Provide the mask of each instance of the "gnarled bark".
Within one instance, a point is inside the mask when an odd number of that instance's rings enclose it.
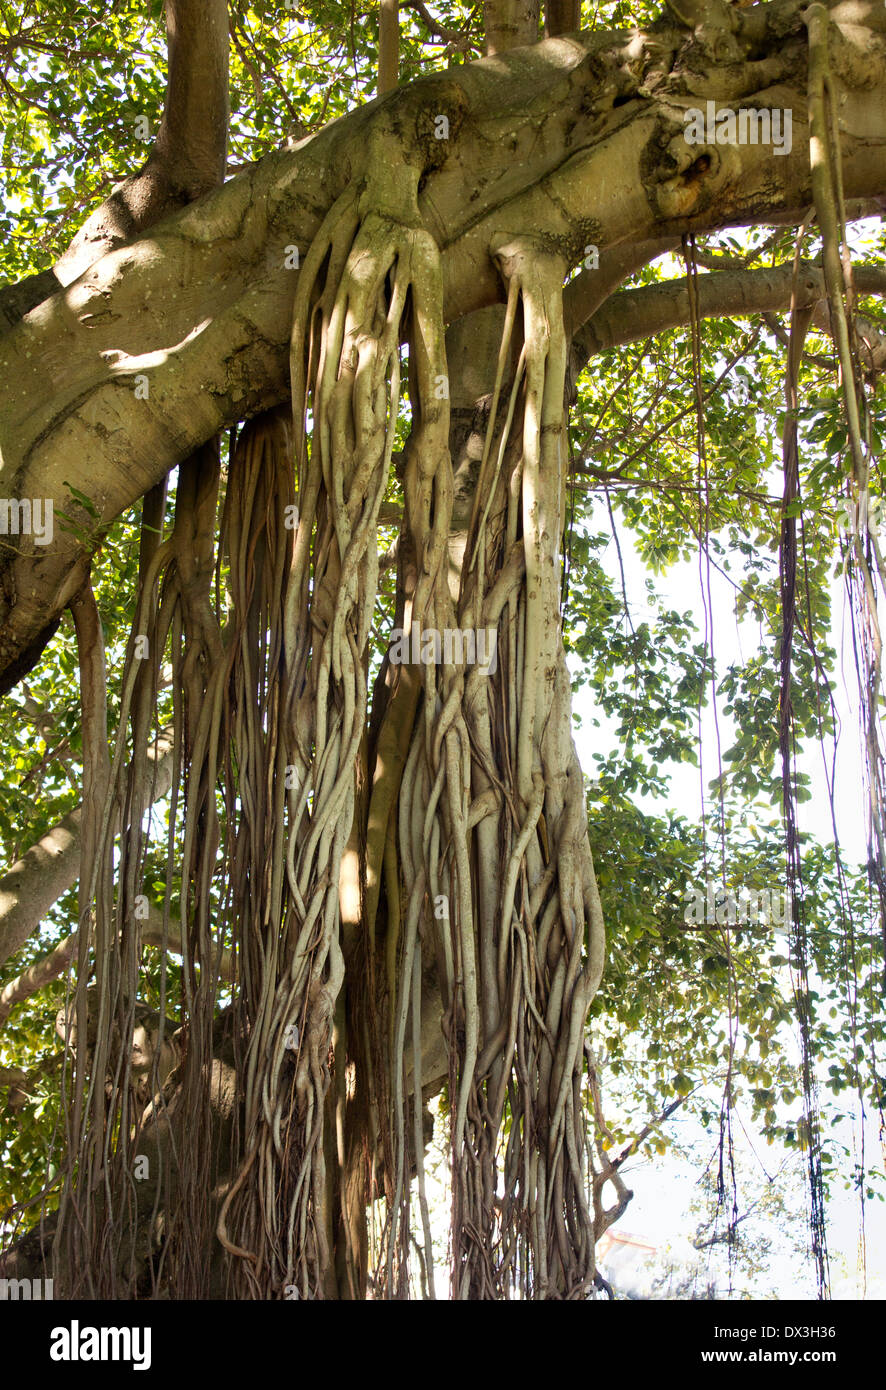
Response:
[[[376,1256],[377,1287],[391,1298],[408,1295],[412,1227],[420,1223],[430,1265],[430,1235],[422,1167],[427,1013],[446,1037],[452,1148],[452,1296],[585,1299],[595,1286],[594,1240],[627,1198],[613,1165],[595,1161],[586,1140],[584,1023],[603,968],[604,932],[570,723],[569,680],[557,618],[566,484],[567,305],[577,326],[633,267],[686,232],[795,213],[810,200],[809,166],[800,139],[777,160],[762,148],[687,144],[682,115],[703,100],[789,105],[801,132],[806,53],[802,15],[790,4],[740,13],[714,0],[692,1],[648,35],[580,36],[499,54],[458,74],[414,84],[269,162],[95,266],[0,343],[19,376],[3,444],[16,480],[50,484],[60,451],[82,491],[98,463],[102,523],[184,457],[173,532],[143,563],[138,614],[171,643],[185,702],[175,725],[187,748],[182,864],[185,1050],[178,1110],[182,1142],[165,1230],[171,1285],[178,1294],[204,1291],[211,1232],[204,1194],[207,1160],[195,1140],[207,1112],[214,982],[194,969],[231,932],[238,962],[234,1070],[242,1088],[242,1118],[216,1228],[233,1289],[254,1296],[359,1294],[367,1260],[359,1210],[383,1188],[387,1214]],[[78,1064],[57,1253],[68,1288],[84,1274],[90,1293],[134,1290],[132,1231],[114,1229],[111,1249],[93,1191],[102,1184],[124,1211],[132,1153],[126,1106],[129,1059],[119,1053],[138,973],[130,911],[141,859],[138,759],[126,773],[123,730],[109,771],[104,740],[101,644],[87,590],[77,601],[91,808],[85,839],[96,865],[82,881],[77,1017],[85,1027],[88,949],[94,949],[101,1005],[91,1077]],[[401,339],[409,345],[410,435],[401,461],[400,585],[404,628],[496,632],[499,666],[467,670],[445,650],[392,677],[390,653],[368,737],[367,647],[378,581],[377,522],[392,468],[401,389]],[[849,196],[880,196],[885,137],[883,16],[869,8],[864,52],[848,6],[835,50],[844,100],[843,180]],[[476,478],[458,495],[451,454],[446,323],[506,299]],[[42,557],[23,544],[8,570],[0,649],[9,681],[41,642],[34,588],[24,602],[19,581],[35,571],[56,604],[85,564],[84,549],[67,537]],[[251,421],[232,453],[222,531],[234,618],[224,633],[210,600],[219,458],[201,444],[221,426],[278,400],[288,384],[300,514],[290,537],[281,514],[294,494],[288,425],[280,412]],[[122,704],[138,751],[151,706],[130,646]],[[109,810],[122,787],[135,807],[114,890]],[[599,288],[563,283],[592,243],[602,256]],[[224,902],[212,900],[217,862],[227,869]],[[48,363],[57,374],[51,402],[39,394]],[[611,1180],[620,1200],[607,1213],[600,1191]],[[304,246],[298,279],[291,276],[291,242]],[[122,1075],[105,1100],[95,1077]],[[73,460],[88,439],[90,468]]]
[[[805,40],[797,7],[759,6],[740,13],[727,63],[698,53],[679,29],[643,36],[584,35],[551,40],[402,88],[283,154],[271,157],[129,246],[106,256],[70,288],[37,307],[0,342],[0,359],[10,390],[2,423],[0,481],[4,495],[66,498],[62,475],[93,499],[105,525],[217,430],[285,398],[288,315],[297,277],[286,265],[286,245],[309,247],[327,210],[349,184],[365,178],[368,131],[391,122],[390,160],[419,159],[423,166],[419,214],[441,246],[445,323],[502,296],[491,253],[495,242],[535,227],[574,265],[592,240],[603,258],[619,244],[798,214],[811,202],[805,119]],[[0,568],[0,684],[7,689],[33,664],[84,573],[84,549],[67,533],[42,550],[24,537]],[[843,169],[847,197],[882,197],[886,114],[882,10],[866,4],[833,12],[845,35],[834,72],[842,93]],[[686,146],[681,113],[716,91],[718,102],[764,102],[793,108],[794,147],[777,162],[764,146]],[[436,116],[449,120],[449,140],[434,138]],[[139,373],[149,381],[149,399],[135,396]]]

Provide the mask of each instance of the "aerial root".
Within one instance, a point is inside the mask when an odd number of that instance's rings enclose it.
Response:
[[[291,372],[299,509],[286,584],[283,627],[285,687],[281,692],[285,762],[297,774],[274,807],[285,829],[286,931],[290,950],[266,952],[251,1046],[252,1065],[248,1076],[246,1162],[256,1164],[254,1179],[231,1206],[229,1229],[248,1229],[250,1240],[229,1236],[230,1244],[252,1251],[271,1289],[294,1283],[301,1297],[323,1297],[329,1275],[330,1214],[323,1143],[333,1017],[344,974],[338,898],[342,859],[353,821],[357,756],[367,720],[366,651],[376,594],[378,514],[390,474],[400,399],[400,339],[408,320],[413,337],[413,410],[417,417],[441,415],[432,386],[444,371],[439,254],[432,238],[418,227],[375,212],[363,212],[350,192],[333,207],[304,262],[293,312]],[[312,436],[309,448],[305,421],[311,408]],[[445,444],[449,420],[443,419],[439,427]],[[405,1013],[398,1044],[405,1047]],[[307,732],[301,715],[307,709],[311,723]]]
[[[404,893],[390,1078],[396,1190],[383,1244],[387,1296],[401,1290],[408,1251],[398,1247],[410,1155],[415,1159],[422,1230],[426,1228],[426,1201],[417,1135],[421,1093],[413,1082],[413,1127],[407,1123],[403,1051],[408,1014],[421,1015],[419,960],[426,949],[438,959],[451,1055],[453,1297],[496,1298],[519,1286],[535,1297],[585,1297],[594,1282],[594,1238],[582,1092],[585,1022],[602,963],[602,923],[586,829],[583,784],[571,740],[569,686],[559,628],[559,539],[563,526],[566,455],[563,440],[566,353],[561,308],[564,265],[534,245],[514,244],[499,252],[509,296],[457,611],[442,563],[451,512],[451,464],[432,424],[418,417],[407,450],[404,490],[416,554],[424,558],[416,589],[413,618],[438,629],[470,627],[489,614],[498,627],[498,664],[493,674],[442,663],[424,666],[422,715],[414,731],[400,790],[397,855]],[[525,337],[501,423],[498,408],[519,309]],[[503,1176],[497,1171],[506,1101],[512,1113]],[[429,909],[442,895],[449,908],[443,919]],[[509,1227],[520,1233],[516,1245],[504,1236]]]

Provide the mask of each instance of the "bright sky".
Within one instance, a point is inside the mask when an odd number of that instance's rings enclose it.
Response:
[[[646,1237],[659,1248],[658,1264],[667,1251],[680,1262],[697,1258],[687,1240],[700,1216],[688,1213],[703,1169],[718,1145],[717,1121],[705,1132],[695,1119],[674,1117],[664,1131],[693,1150],[691,1161],[670,1156],[631,1160],[622,1175],[636,1194],[621,1223],[625,1230]],[[835,804],[839,836],[848,861],[865,858],[864,798],[850,645],[840,672],[834,699],[844,731],[838,742]],[[743,1114],[747,1138],[736,1124],[735,1139],[739,1156],[739,1209],[756,1198],[765,1172],[774,1173],[786,1157],[796,1175],[785,1194],[788,1209],[794,1211],[800,1241],[805,1238],[806,1193],[800,1156],[767,1144]],[[834,1297],[855,1299],[863,1296],[855,1276],[859,1237],[859,1203],[855,1193],[834,1190],[827,1207]],[[718,678],[732,662],[747,658],[759,645],[757,625],[751,620],[735,624],[732,586],[716,570],[710,574]],[[576,744],[585,775],[593,775],[593,753],[611,748],[615,729],[585,687],[575,698],[575,707],[584,722],[576,734]],[[705,631],[698,565],[681,563],[655,582],[657,591],[676,612],[692,611],[700,635]],[[821,753],[814,750],[798,762],[811,777],[812,798],[799,806],[799,826],[826,842],[833,836]],[[886,1297],[886,1202],[866,1203],[867,1298]],[[796,1255],[775,1242],[769,1265],[773,1296],[783,1299],[815,1297],[815,1285],[811,1262],[799,1267]],[[653,615],[646,610],[645,569],[626,529],[618,528],[627,591],[635,623]],[[686,763],[663,768],[671,774],[669,806],[697,822],[700,812],[699,769]],[[713,712],[708,708],[703,717],[703,757],[705,784],[717,771],[717,756]],[[834,643],[839,658],[846,636],[840,579],[834,580]],[[868,1161],[876,1163],[881,1149],[875,1118],[868,1117],[863,1128]],[[721,709],[718,713],[722,751],[733,742],[733,723]],[[721,1245],[710,1267],[724,1289],[725,1251]],[[839,1138],[853,1149],[861,1131],[847,1123],[840,1127]],[[661,815],[664,809],[662,800],[637,794],[642,809]],[[614,541],[600,560],[611,574],[618,574]],[[591,532],[610,529],[604,506],[589,525]],[[592,716],[601,720],[599,729],[591,725]],[[608,1089],[603,1077],[604,1108]],[[786,1045],[798,1053],[789,1038]]]

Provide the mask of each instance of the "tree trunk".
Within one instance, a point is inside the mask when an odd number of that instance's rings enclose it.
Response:
[[[540,7],[539,0],[484,0],[484,19],[487,56],[494,56],[514,48],[523,47],[535,43],[538,37]]]
[[[603,968],[604,931],[571,726],[570,689],[558,614],[568,460],[565,405],[582,354],[637,327],[630,311],[614,324],[605,301],[626,274],[688,233],[752,220],[796,219],[812,195],[804,139],[782,150],[686,140],[685,114],[709,101],[780,105],[803,131],[807,44],[798,6],[737,11],[710,0],[641,35],[576,35],[537,45],[538,7],[486,5],[488,61],[401,89],[260,165],[101,259],[15,325],[0,342],[9,385],[0,480],[70,510],[62,482],[92,497],[101,519],[92,538],[20,539],[0,572],[0,673],[7,689],[37,658],[66,604],[74,602],[82,676],[85,788],[74,1081],[65,1184],[54,1253],[65,1291],[157,1293],[157,1261],[172,1295],[335,1298],[408,1297],[414,1226],[431,1254],[423,1181],[424,1099],[445,1084],[451,1125],[453,1298],[587,1299],[595,1283],[594,1242],[627,1198],[610,1163],[587,1167],[584,1026]],[[182,1059],[164,1105],[133,1119],[131,1075],[138,936],[131,918],[142,861],[143,758],[156,669],[168,641],[177,692],[173,805],[181,804]],[[152,542],[146,526],[117,747],[108,764],[102,635],[84,578],[102,527],[181,464],[173,532]],[[882,8],[847,11],[834,48],[846,196],[882,199],[886,114]],[[395,473],[404,504],[398,539],[396,624],[423,646],[391,644],[370,698],[367,654],[378,592],[380,507]],[[660,285],[622,302],[663,323],[687,311],[678,293]],[[236,1002],[219,1020],[213,964],[231,934]],[[219,459],[213,435],[247,417],[228,462],[224,512],[216,535]],[[157,1165],[157,1184],[126,1209],[137,1142]],[[494,633],[494,663],[453,653],[452,638]],[[231,613],[226,628],[210,600],[217,556],[225,556]],[[740,280],[704,293],[767,298],[795,288]],[[371,1271],[364,1211],[378,1197],[387,1211]],[[393,7],[384,6],[384,84],[395,83]],[[92,1030],[85,969],[94,950],[99,1014]],[[578,19],[573,7],[547,10],[552,37]],[[393,448],[406,386],[410,431],[402,455]],[[115,864],[113,806],[131,807]],[[616,1184],[618,1208],[602,1211],[604,1182]],[[144,1223],[162,1193],[162,1229]],[[144,628],[153,667],[134,653]]]

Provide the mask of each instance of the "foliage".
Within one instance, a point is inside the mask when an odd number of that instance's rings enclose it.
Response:
[[[723,875],[727,887],[784,884],[778,725],[781,618],[779,579],[780,437],[784,422],[784,346],[770,325],[722,318],[704,323],[698,383],[693,378],[690,333],[681,329],[598,356],[582,376],[570,424],[574,484],[563,626],[581,721],[602,730],[587,794],[591,840],[609,936],[608,966],[594,1009],[595,1046],[612,1075],[630,1077],[630,1101],[610,1143],[620,1149],[672,1100],[686,1101],[709,1124],[715,1089],[743,1099],[767,1140],[803,1148],[797,1057],[790,1042],[792,945],[771,931],[685,930],[685,889]],[[145,158],[138,117],[154,132],[163,107],[165,57],[160,3],[114,0],[101,11],[69,0],[17,0],[0,11],[5,63],[0,89],[5,212],[0,219],[0,279],[13,281],[52,264],[90,207]],[[802,847],[804,902],[814,975],[813,1034],[817,1074],[827,1107],[826,1176],[877,1193],[873,1173],[850,1170],[839,1124],[857,1103],[882,1108],[882,943],[862,866],[806,835]],[[296,12],[281,4],[232,5],[231,172],[374,97],[377,39],[374,20],[337,0],[306,0]],[[800,603],[809,629],[794,651],[793,708],[800,752],[834,736],[838,680],[833,581],[844,565],[837,518],[844,487],[847,441],[829,336],[812,334],[802,378],[800,515],[805,537]],[[34,672],[7,703],[0,741],[0,850],[9,864],[79,802],[82,770],[77,658],[68,616]],[[1,1209],[34,1198],[45,1181],[46,1157],[58,1118],[58,1042],[52,1025],[66,988],[58,980],[17,1008],[0,1035],[0,1064],[27,1071],[26,1099],[3,1129]],[[119,686],[138,570],[138,509],[116,521],[98,543],[92,575],[109,659],[109,735],[117,728]],[[734,587],[734,622],[756,627],[757,646],[723,669],[711,610],[707,632],[658,597],[657,583],[687,560],[698,563],[700,605],[709,605],[712,568]],[[708,784],[708,823],[648,807],[667,798],[675,764],[699,765],[698,721],[713,699],[733,733]],[[433,13],[447,29],[463,29],[471,45],[458,54],[432,42],[415,11],[403,11],[401,80],[472,58],[482,50],[479,6],[442,2]],[[709,239],[702,252],[752,265],[781,263],[792,255],[794,231],[753,230]],[[76,893],[71,892],[6,968],[12,979],[76,928]],[[380,663],[394,618],[395,586],[389,574],[379,590],[373,628],[372,670]],[[585,13],[599,27],[646,22],[656,10],[620,2]],[[630,592],[622,557],[609,548],[609,534],[623,537],[645,566],[643,591]],[[667,256],[632,277],[630,288],[682,274],[682,263]],[[883,260],[886,234],[865,224],[855,232],[857,248],[867,259]],[[144,876],[155,906],[162,903],[167,869],[158,859]],[[160,955],[148,953],[147,1002],[160,1003]],[[698,384],[704,397],[705,457],[698,455],[693,394]],[[874,447],[883,431],[882,388],[872,406]],[[385,504],[402,508],[402,488],[392,481]],[[811,231],[803,255],[816,259],[821,243]],[[668,1137],[657,1128],[647,1142],[660,1151]],[[171,691],[157,707],[160,721],[171,713]],[[800,771],[796,798],[807,796],[808,772]]]

